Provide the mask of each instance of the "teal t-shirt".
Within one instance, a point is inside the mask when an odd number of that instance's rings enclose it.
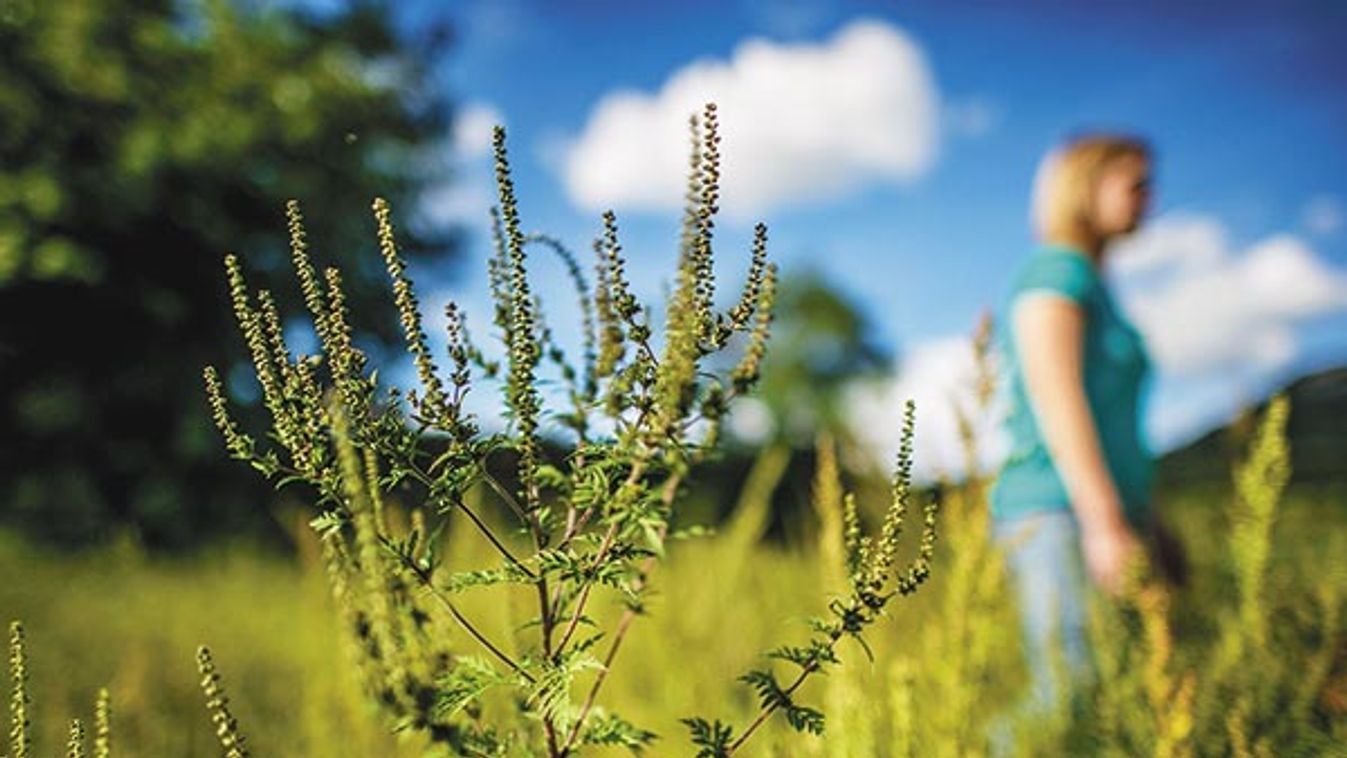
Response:
[[[1019,294],[1045,290],[1068,298],[1083,307],[1086,320],[1083,361],[1083,377],[1088,403],[1099,435],[1105,460],[1118,488],[1128,520],[1139,525],[1149,513],[1154,464],[1142,436],[1140,407],[1143,389],[1150,373],[1150,363],[1140,336],[1119,311],[1094,266],[1085,255],[1068,247],[1046,246],[1035,250],[1021,268],[998,321],[1005,375],[1009,383],[1009,408],[1005,422],[1012,446],[991,493],[992,515],[1002,519],[1033,511],[1070,509],[1070,499],[1045,445],[1025,390],[1022,370],[1011,327],[1012,310]]]

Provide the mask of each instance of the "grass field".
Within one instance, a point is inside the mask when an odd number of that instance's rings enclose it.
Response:
[[[98,687],[110,688],[116,755],[207,757],[220,754],[197,682],[193,653],[200,642],[210,644],[240,722],[257,756],[420,756],[423,746],[392,736],[359,691],[313,544],[304,543],[293,560],[241,544],[182,560],[146,557],[129,544],[73,556],[37,550],[6,536],[0,545],[0,615],[26,623],[36,749],[50,756],[64,743],[70,718],[90,719]],[[1019,726],[1022,755],[1340,755],[1347,740],[1347,618],[1340,612],[1347,585],[1347,496],[1340,490],[1292,488],[1278,508],[1258,611],[1267,621],[1267,633],[1255,644],[1244,631],[1232,494],[1221,490],[1173,492],[1163,501],[1189,550],[1194,573],[1189,587],[1165,597],[1167,613],[1143,602],[1100,616],[1102,686],[1081,712]],[[747,754],[801,756],[985,755],[988,734],[1015,729],[1008,714],[1024,683],[1015,624],[995,555],[986,550],[981,511],[955,499],[943,516],[942,546],[930,583],[915,596],[890,605],[892,615],[868,633],[874,663],[855,645],[842,647],[843,669],[808,684],[801,700],[822,708],[830,720],[823,738],[796,734],[776,719],[755,739]],[[743,724],[755,711],[751,692],[733,679],[758,661],[761,651],[807,637],[806,617],[819,612],[838,579],[828,545],[749,546],[732,523],[720,536],[677,544],[655,577],[658,593],[650,615],[638,620],[605,691],[605,701],[634,723],[661,735],[649,755],[690,755],[680,717],[700,714]],[[526,589],[501,602],[497,592],[463,597],[465,611],[499,639],[508,639],[529,611]],[[477,534],[461,529],[452,536],[450,564],[467,567],[490,560]],[[467,636],[445,624],[456,651],[475,652]],[[601,608],[600,619],[615,617],[615,601]]]

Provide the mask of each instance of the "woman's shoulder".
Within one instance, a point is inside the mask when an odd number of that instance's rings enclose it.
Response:
[[[1081,304],[1088,302],[1099,285],[1099,276],[1094,266],[1083,254],[1067,247],[1046,245],[1033,250],[1022,263],[1015,279],[1011,294],[1013,298],[1030,291],[1044,291],[1061,295]]]

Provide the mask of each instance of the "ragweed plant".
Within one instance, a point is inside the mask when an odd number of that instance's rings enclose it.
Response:
[[[1245,634],[1240,636],[1240,647],[1263,645],[1267,635],[1264,588],[1278,504],[1290,477],[1290,455],[1285,430],[1289,414],[1289,401],[1282,395],[1272,400],[1252,442],[1248,458],[1234,471],[1234,481],[1238,502],[1232,533],[1232,550],[1239,594],[1239,625]]]
[[[23,627],[18,621],[12,621],[10,627],[9,650],[9,661],[12,691],[10,701],[10,748],[13,758],[27,758],[32,744],[29,732],[30,725],[28,708],[31,702],[28,692],[28,683],[27,660]]]
[[[288,205],[292,259],[322,353],[292,356],[271,294],[250,292],[238,257],[225,258],[231,299],[273,427],[267,446],[240,430],[229,411],[218,371],[205,369],[206,395],[228,451],[280,485],[307,485],[320,512],[311,524],[322,536],[329,576],[368,689],[399,726],[457,754],[571,756],[587,745],[617,745],[640,751],[655,736],[599,706],[600,694],[629,628],[647,609],[650,573],[664,553],[681,488],[692,467],[712,450],[729,403],[755,386],[767,343],[778,275],[766,258],[767,227],[756,226],[744,286],[727,310],[716,309],[712,246],[719,201],[720,139],[716,108],[710,103],[691,123],[692,150],[675,283],[658,332],[652,311],[633,296],[614,213],[603,213],[592,288],[574,256],[556,240],[523,231],[502,128],[495,129],[494,147],[499,206],[492,212],[494,251],[487,266],[503,363],[491,361],[470,341],[462,312],[452,303],[446,308],[449,378],[441,377],[396,240],[389,206],[374,201],[375,231],[419,385],[413,391],[383,390],[365,355],[355,346],[338,270],[315,268],[297,203]],[[852,595],[833,604],[834,619],[817,626],[825,641],[784,654],[810,673],[832,660],[831,646],[875,620],[893,594],[912,592],[928,573],[935,505],[928,506],[920,555],[891,586],[897,541],[909,503],[910,413],[909,440],[899,461],[894,503],[879,534],[852,542]],[[529,279],[527,254],[538,246],[560,255],[576,287],[582,315],[582,356],[573,362],[554,338]],[[535,612],[511,640],[502,639],[463,611],[456,597],[470,591],[508,592],[521,587],[533,597]],[[439,546],[448,521],[461,519],[500,556],[496,564],[451,572]],[[507,429],[486,434],[463,408],[474,369],[502,380]],[[749,679],[764,693],[764,715],[783,707],[792,723],[816,731],[821,717],[795,706],[767,674]],[[624,609],[611,630],[598,630],[591,611],[601,594],[618,599]],[[553,412],[545,407],[544,383],[565,387],[567,407]],[[740,352],[731,369],[712,371],[707,357],[734,348]],[[388,514],[395,505],[413,513],[409,525],[397,526]],[[484,510],[483,488],[514,529]],[[474,651],[449,640],[450,626],[466,634]],[[733,742],[736,748],[754,731],[752,726]],[[543,438],[549,420],[560,434]]]
[[[737,734],[731,725],[698,717],[684,719],[699,750],[698,757],[721,758],[734,755],[768,718],[780,711],[794,730],[822,735],[826,719],[820,710],[800,703],[795,694],[808,679],[842,663],[836,652],[841,640],[847,637],[857,642],[866,653],[870,652],[861,633],[882,616],[888,603],[896,595],[911,595],[928,577],[935,546],[938,499],[927,499],[923,509],[922,531],[916,555],[902,568],[896,565],[899,542],[912,503],[911,478],[915,407],[909,400],[905,408],[902,435],[891,489],[892,499],[877,534],[862,535],[855,498],[849,495],[842,496],[844,548],[849,593],[828,602],[828,616],[810,620],[814,635],[804,645],[780,647],[767,653],[767,658],[790,663],[794,674],[786,685],[771,667],[752,669],[739,678],[754,690],[761,705],[755,718]],[[816,484],[821,495],[833,500],[834,481]]]
[[[225,758],[246,758],[249,754],[245,740],[229,707],[227,697],[209,650],[203,646],[197,650],[197,667],[202,678],[200,683],[202,691],[206,699],[206,707],[216,728],[216,735],[224,751]]]
[[[1272,560],[1275,527],[1284,493],[1291,476],[1291,455],[1286,432],[1291,406],[1285,395],[1272,398],[1250,441],[1247,454],[1234,470],[1235,505],[1232,514],[1230,554],[1237,596],[1236,606],[1227,613],[1212,661],[1203,669],[1208,697],[1201,701],[1202,743],[1227,745],[1235,755],[1257,755],[1269,752],[1272,745],[1294,745],[1306,751],[1324,744],[1331,725],[1317,708],[1315,695],[1324,685],[1338,626],[1337,606],[1331,594],[1323,596],[1321,628],[1307,633],[1287,623],[1291,608],[1285,604],[1285,591],[1269,592],[1269,582],[1277,577]],[[1290,661],[1284,650],[1305,650]],[[1317,637],[1318,647],[1305,644]],[[1269,622],[1275,619],[1283,621],[1276,626]]]
[[[974,370],[961,396],[951,399],[963,458],[963,481],[941,483],[944,491],[942,578],[938,604],[922,631],[922,647],[918,654],[923,670],[917,713],[927,728],[922,735],[923,753],[934,756],[979,756],[988,754],[987,737],[989,718],[996,712],[997,698],[1008,694],[984,683],[997,680],[997,664],[1013,658],[1014,626],[1006,596],[1006,581],[1003,558],[993,543],[987,497],[990,481],[982,469],[977,430],[991,414],[996,372],[992,350],[992,321],[984,314],[970,338]]]
[[[1175,644],[1169,620],[1172,605],[1170,591],[1138,570],[1118,602],[1094,602],[1089,620],[1098,681],[1091,695],[1091,717],[1087,725],[1088,737],[1123,755],[1149,755],[1166,758],[1194,755],[1195,697],[1199,683],[1196,671],[1175,661]]]
[[[10,752],[0,757],[25,758],[33,754],[32,747],[29,681],[26,641],[23,625],[18,621],[12,621],[9,630],[8,656],[11,687],[11,696],[9,702],[10,724],[9,738]],[[110,707],[108,693],[105,687],[99,692],[95,708],[95,735],[94,758],[106,758],[110,757],[111,735]],[[84,723],[79,717],[71,720],[67,733],[66,758],[83,758],[87,755]]]
[[[979,469],[976,428],[989,412],[994,378],[989,320],[981,321],[971,339],[975,372],[952,401],[964,454],[964,479],[940,482],[940,583],[925,597],[914,639],[893,655],[886,669],[868,671],[858,666],[830,672],[823,683],[822,701],[831,714],[829,729],[843,737],[819,745],[814,755],[882,755],[881,746],[889,746],[893,755],[970,756],[986,755],[985,726],[1009,691],[1001,683],[1014,642],[1011,609],[1005,600],[1001,557],[992,547],[985,495],[987,480]],[[820,443],[813,501],[820,520],[818,552],[828,587],[844,587],[846,571],[845,544],[858,538],[858,523],[843,524],[843,490],[831,444]],[[884,708],[876,690],[892,693],[892,709]]]

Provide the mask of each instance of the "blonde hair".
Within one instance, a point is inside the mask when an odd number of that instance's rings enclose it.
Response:
[[[1124,157],[1138,157],[1149,161],[1153,152],[1144,140],[1133,136],[1114,134],[1084,134],[1069,139],[1046,155],[1040,163],[1034,182],[1031,216],[1031,222],[1039,238],[1045,242],[1067,244],[1089,251],[1096,248],[1102,241],[1092,222],[1090,213],[1095,188],[1104,168],[1115,160]]]

